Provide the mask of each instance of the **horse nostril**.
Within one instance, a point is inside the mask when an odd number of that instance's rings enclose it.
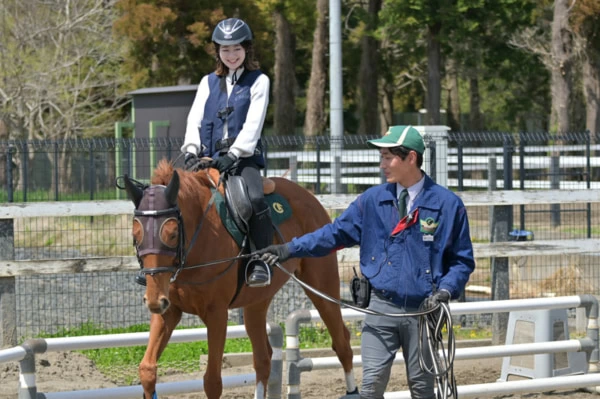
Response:
[[[161,301],[160,299],[162,309],[167,309],[170,305],[170,303],[168,299],[166,298],[161,298]]]
[[[146,305],[147,301],[147,299],[144,295],[143,300],[143,304]]]

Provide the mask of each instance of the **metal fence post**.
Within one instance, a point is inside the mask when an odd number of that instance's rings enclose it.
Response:
[[[4,347],[17,346],[16,325],[16,313],[17,315],[15,288],[16,282],[15,277],[0,277],[0,344]],[[13,219],[0,219],[0,260],[14,260],[14,226]]]
[[[55,201],[59,201],[59,172],[58,174],[59,166],[59,150],[58,143],[56,140],[54,143],[54,170],[55,188],[54,186],[55,192]]]
[[[28,148],[27,143],[24,143],[22,151],[22,168],[21,172],[22,182],[22,190],[23,202],[27,202],[28,180],[29,162]]]
[[[290,175],[290,179],[295,182],[298,183],[298,162],[297,155],[291,155],[290,158],[289,163]]]
[[[501,300],[510,299],[509,260],[507,257],[493,257],[491,260],[492,284],[492,300]],[[512,206],[497,206],[493,207],[491,241],[498,242],[508,241],[508,234],[512,227],[513,217]],[[511,136],[504,135],[504,152],[503,156],[504,164],[503,172],[504,182],[504,190],[512,190],[512,165],[513,145]],[[506,339],[506,333],[508,322],[508,313],[494,313],[492,317],[492,344],[499,345],[504,343]]]
[[[464,185],[463,181],[464,177],[463,164],[463,145],[461,140],[457,140],[457,173],[458,187],[458,191],[460,192],[464,191]]]
[[[318,140],[317,139],[316,150],[316,163],[317,179],[316,183],[315,192],[317,194],[321,194],[321,146]]]
[[[89,152],[89,166],[90,170],[89,172],[90,196],[90,200],[94,200],[95,178],[95,171],[94,154],[93,147],[94,146],[90,145]]]
[[[435,182],[439,184],[438,181],[439,180],[437,174],[436,147],[436,143],[435,141],[431,141],[428,146],[430,150],[430,178]]]
[[[519,144],[519,172],[520,190],[525,190],[525,179],[526,175],[525,162],[525,152],[526,138],[524,133],[520,131],[519,136],[520,137]],[[525,229],[525,205],[519,205],[520,213],[519,211],[520,220],[520,229],[523,230]]]
[[[6,159],[6,171],[5,175],[6,179],[7,195],[7,202],[14,202],[14,189],[13,184],[12,161],[12,153],[13,147],[9,146],[7,150]]]
[[[589,130],[585,132],[586,151],[585,149],[586,159],[586,174],[585,172],[586,180],[586,188],[591,190],[591,176],[592,172],[591,165],[591,141],[590,134]],[[591,220],[592,216],[591,209],[591,203],[587,203],[586,206],[587,224],[586,222],[587,234],[587,238],[591,238]]]
[[[262,140],[263,151],[263,155],[265,163],[265,165],[263,171],[263,176],[267,177],[268,167],[268,144],[267,140]]]
[[[560,189],[560,182],[561,178],[560,173],[560,154],[553,154],[550,158],[550,189]],[[561,208],[560,204],[550,204],[552,226],[556,227],[561,225]]]
[[[14,346],[17,344],[16,331],[16,306],[15,283],[15,277],[4,277],[0,279],[0,343],[3,347]],[[0,219],[0,259],[5,260],[14,260],[14,224],[13,219]],[[7,152],[6,171],[8,202],[14,202],[14,195],[12,165],[12,153],[14,148],[10,145]]]

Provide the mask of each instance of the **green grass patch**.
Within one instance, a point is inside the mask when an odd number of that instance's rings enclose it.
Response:
[[[78,351],[93,361],[97,368],[106,375],[114,374],[114,370],[127,370],[118,376],[125,384],[134,384],[138,377],[137,368],[145,353],[146,345],[138,346],[84,350]],[[158,363],[160,373],[167,371],[186,373],[198,371],[198,362],[201,355],[208,355],[208,345],[206,341],[180,343],[167,345]],[[40,338],[68,337],[145,332],[149,331],[149,324],[143,324],[122,328],[105,329],[89,321],[76,328],[68,329],[63,329],[54,334],[41,334]],[[321,348],[331,348],[331,338],[323,323],[316,323],[311,326],[300,327],[299,340],[302,349]],[[456,340],[491,338],[491,330],[483,328],[473,328],[465,329],[458,326],[453,327]],[[225,348],[225,353],[246,353],[253,352],[248,338],[226,339]],[[351,342],[353,346],[360,345],[360,331],[356,331],[351,336]],[[351,331],[355,331],[350,324],[346,323]],[[184,329],[193,327],[179,327],[176,329]],[[282,322],[281,327],[285,328]],[[204,326],[196,326],[200,328]]]

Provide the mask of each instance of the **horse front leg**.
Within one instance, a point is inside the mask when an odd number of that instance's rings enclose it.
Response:
[[[267,392],[268,380],[270,376],[271,368],[271,359],[273,351],[268,339],[266,328],[266,322],[268,307],[271,300],[267,300],[244,308],[244,321],[247,333],[252,345],[253,355],[253,364],[256,374],[255,399],[265,399]]]
[[[170,338],[175,327],[179,322],[181,318],[182,312],[174,307],[170,307],[163,315],[155,314],[151,314],[150,327],[150,332],[146,352],[138,368],[140,381],[144,391],[143,399],[153,399],[158,398],[155,391],[157,380],[157,363]]]
[[[204,389],[207,399],[216,399],[220,398],[223,390],[221,373],[224,349],[226,339],[228,314],[226,306],[221,309],[213,308],[208,310],[207,314],[202,317],[205,322],[207,328],[208,346],[208,355],[206,371],[203,378],[204,384]]]

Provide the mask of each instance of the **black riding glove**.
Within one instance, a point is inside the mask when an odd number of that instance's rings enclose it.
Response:
[[[198,170],[199,169],[200,161],[196,154],[190,153],[186,153],[185,156],[184,168],[185,170],[194,172]]]
[[[290,258],[290,252],[288,248],[287,244],[280,244],[278,245],[271,245],[263,249],[256,251],[256,254],[260,256],[260,259],[266,263],[271,266],[278,262],[283,262]]]
[[[451,296],[450,292],[444,289],[437,290],[432,295],[425,299],[424,304],[424,309],[427,310],[435,308],[441,303],[447,304]]]
[[[216,159],[211,162],[211,167],[218,169],[220,173],[222,173],[228,171],[233,165],[237,160],[236,156],[230,152]]]
[[[188,171],[196,171],[197,169],[197,165],[199,161],[198,156],[192,153],[186,153],[184,159],[185,159],[184,164],[184,169]]]

